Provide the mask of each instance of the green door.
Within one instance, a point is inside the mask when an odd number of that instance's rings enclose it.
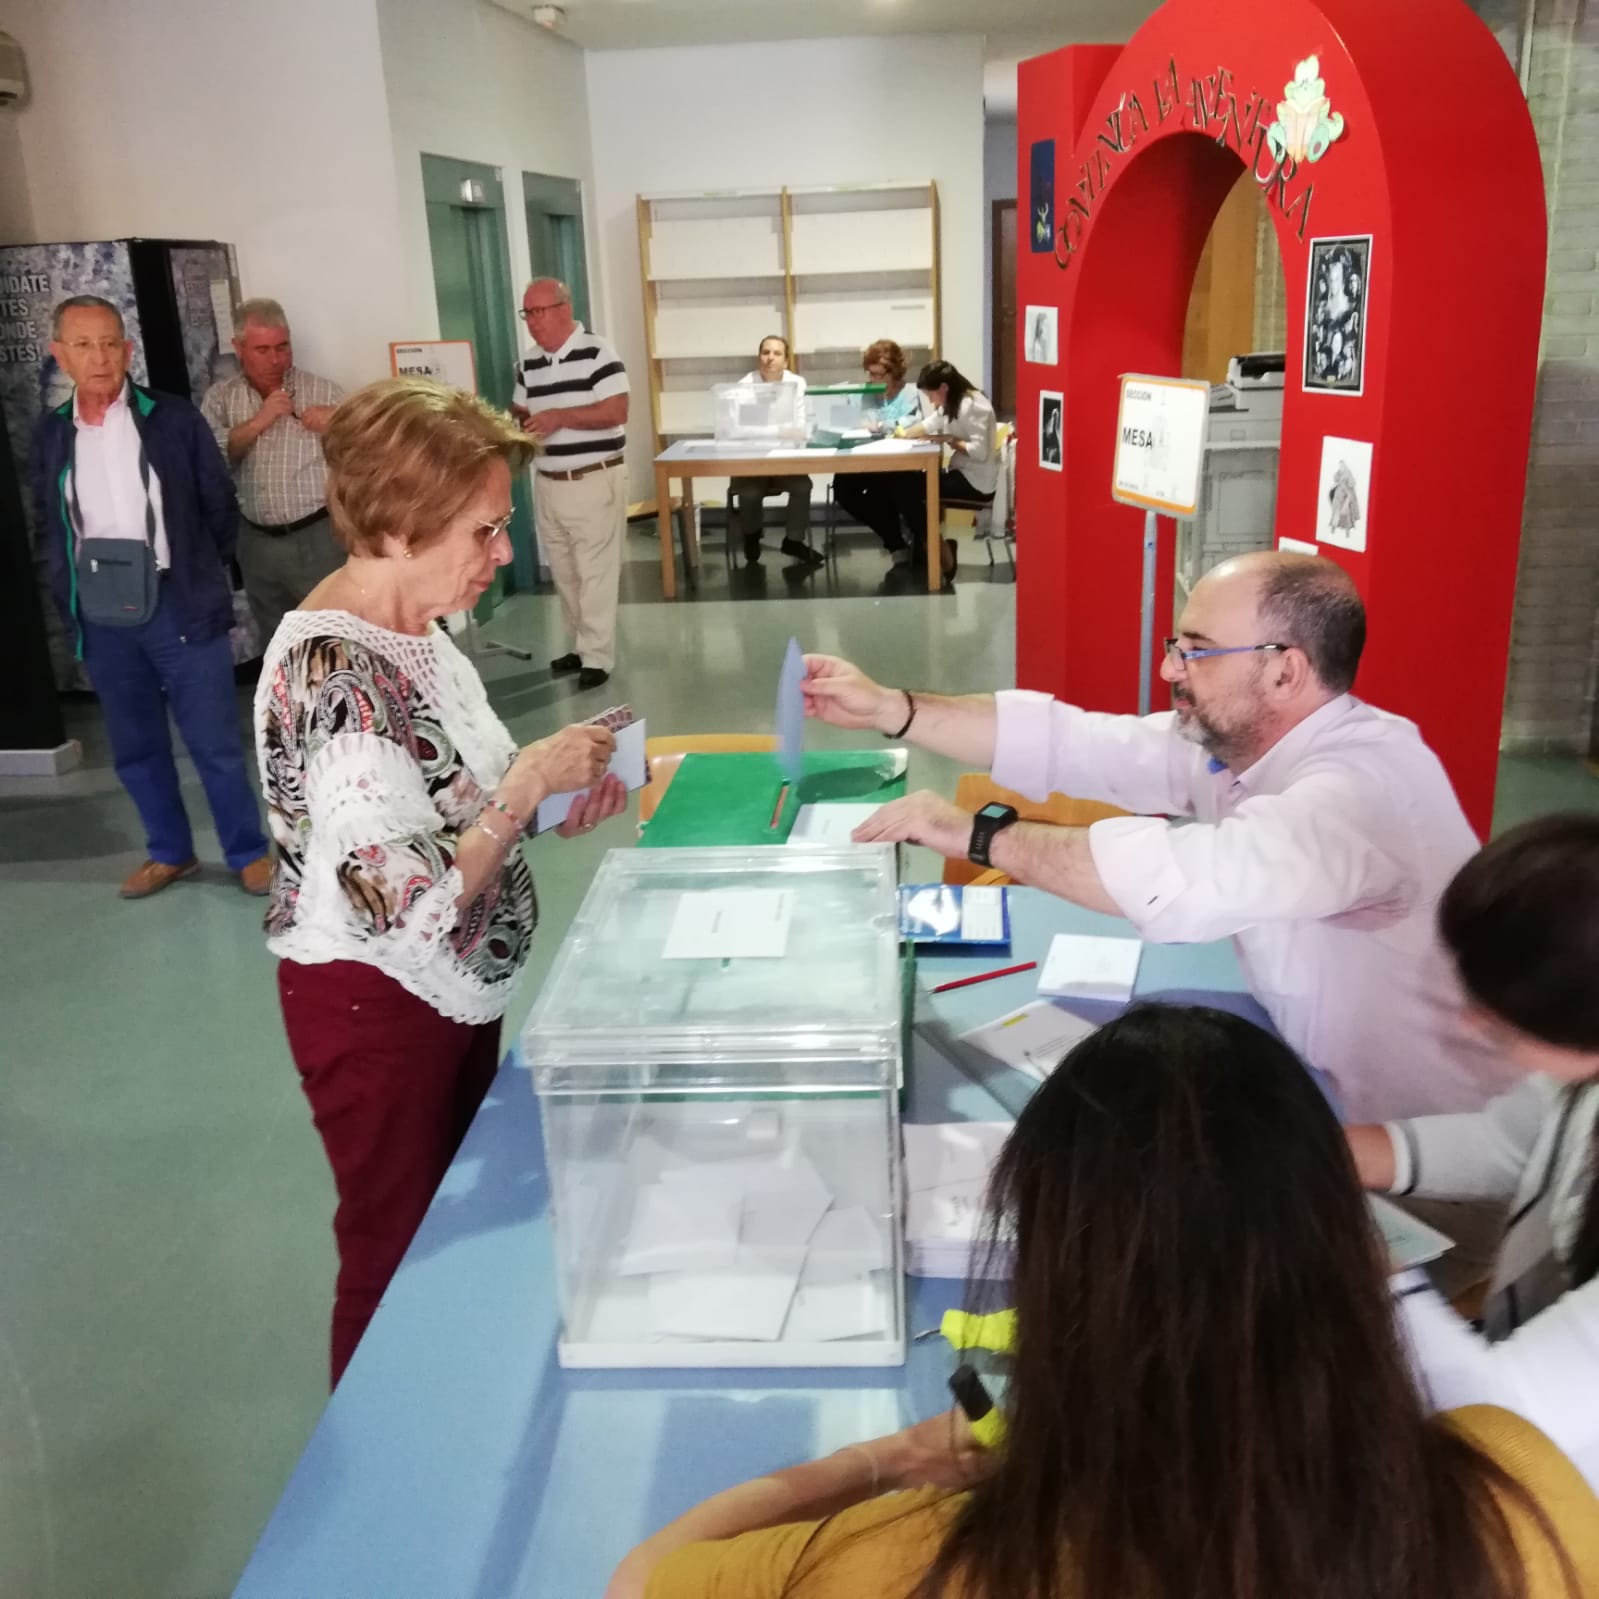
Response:
[[[472,341],[479,394],[501,409],[509,408],[518,348],[502,185],[498,168],[424,153],[421,162],[441,338]],[[478,606],[479,618],[490,616],[505,592],[532,587],[535,573],[530,501],[524,473],[513,477],[514,519],[510,531],[514,557],[509,583],[504,569]]]
[[[523,187],[532,276],[549,276],[565,282],[571,290],[574,315],[591,327],[580,185],[574,179],[523,172]]]

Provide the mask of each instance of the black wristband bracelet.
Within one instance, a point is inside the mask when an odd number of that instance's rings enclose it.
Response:
[[[904,693],[908,708],[908,714],[902,726],[894,732],[884,735],[888,739],[893,740],[903,737],[909,729],[915,717],[917,707],[913,695],[908,691],[903,689],[899,692]]]

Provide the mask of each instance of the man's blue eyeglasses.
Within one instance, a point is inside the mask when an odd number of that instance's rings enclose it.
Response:
[[[1292,646],[1282,643],[1266,643],[1242,646],[1183,649],[1177,637],[1168,637],[1163,641],[1166,658],[1176,670],[1185,670],[1188,663],[1196,660],[1239,653],[1262,652],[1281,652]]]

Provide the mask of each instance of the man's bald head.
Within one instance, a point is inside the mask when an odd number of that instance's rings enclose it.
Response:
[[[1352,685],[1364,646],[1366,629],[1364,607],[1352,579],[1343,568],[1325,557],[1280,551],[1259,551],[1228,559],[1205,576],[1204,583],[1222,585],[1247,584],[1253,590],[1260,642],[1292,644],[1304,653],[1321,684],[1332,694],[1346,693]]]

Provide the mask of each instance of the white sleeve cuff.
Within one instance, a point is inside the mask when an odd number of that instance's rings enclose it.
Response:
[[[1416,1163],[1414,1146],[1402,1122],[1383,1123],[1383,1129],[1390,1140],[1394,1172],[1394,1179],[1386,1192],[1397,1195],[1404,1195],[1412,1192],[1416,1179]]]

